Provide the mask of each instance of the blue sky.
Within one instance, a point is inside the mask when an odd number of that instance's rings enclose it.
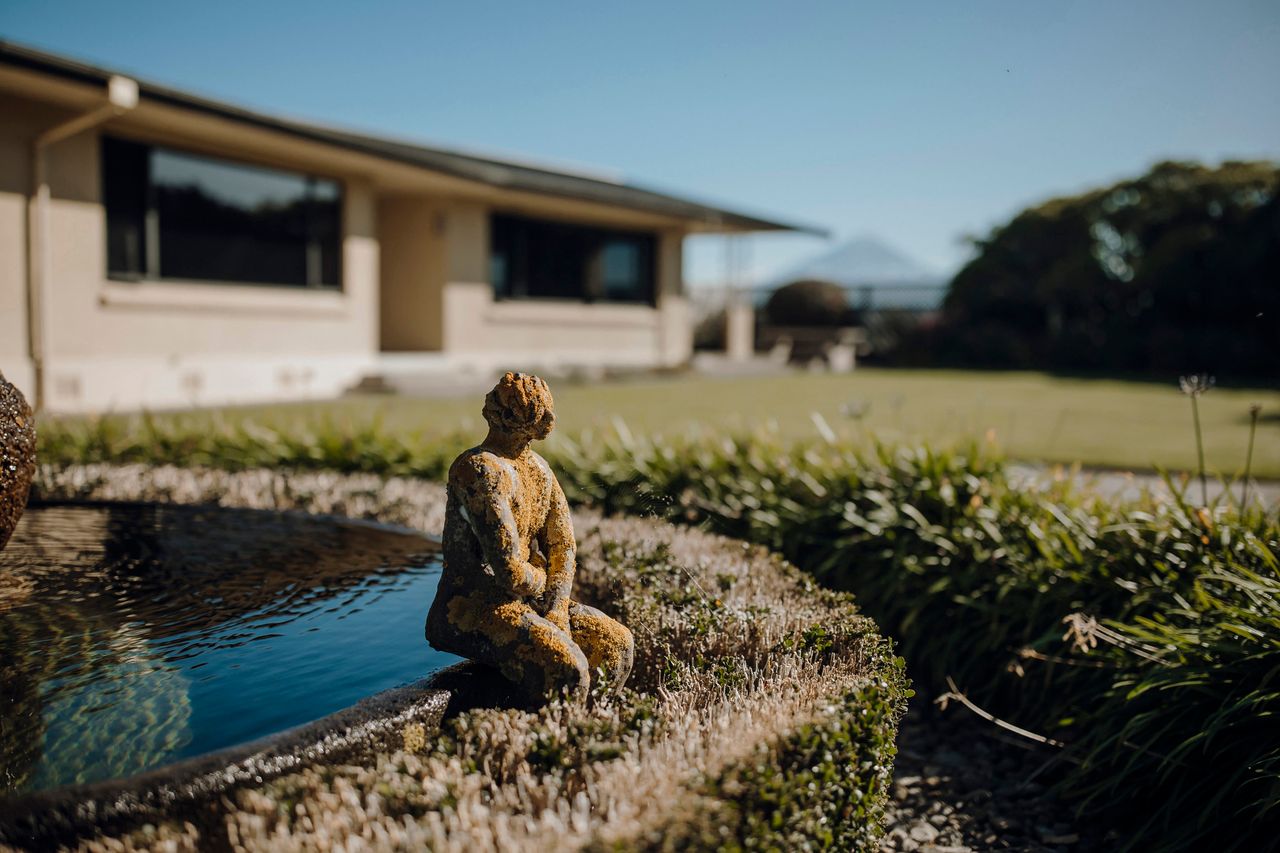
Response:
[[[641,183],[751,211],[824,225],[839,238],[872,232],[938,271],[949,272],[966,257],[962,236],[983,233],[1028,203],[1139,172],[1162,158],[1280,158],[1280,4],[1272,0],[1205,2],[997,2],[763,3],[743,2],[624,3],[242,2],[77,2],[2,0],[0,36],[135,73],[139,76],[272,112],[449,144],[605,169]],[[753,237],[749,250],[751,274],[763,277],[827,247],[814,237]],[[715,238],[692,244],[686,270],[692,282],[715,280],[722,274],[723,245]]]

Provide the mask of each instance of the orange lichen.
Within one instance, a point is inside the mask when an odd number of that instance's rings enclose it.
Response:
[[[574,602],[569,609],[569,614],[572,636],[586,656],[591,672],[603,671],[611,677],[615,674],[629,672],[633,663],[634,639],[629,629],[594,608]]]
[[[448,620],[462,632],[482,632],[498,645],[509,645],[519,638],[519,624],[523,606],[518,602],[509,602],[493,607],[491,602],[480,593],[467,596],[457,596],[448,603]]]
[[[486,397],[483,413],[491,429],[482,444],[461,454],[450,467],[444,536],[444,571],[425,628],[431,645],[495,666],[506,676],[536,696],[566,691],[585,696],[593,671],[602,670],[611,685],[621,687],[630,671],[635,647],[630,631],[601,612],[573,601],[570,597],[576,565],[576,545],[567,501],[548,464],[528,445],[547,436],[555,424],[554,403],[546,383],[534,375],[507,373]]]

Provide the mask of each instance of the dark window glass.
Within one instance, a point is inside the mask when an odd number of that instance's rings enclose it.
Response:
[[[137,278],[144,275],[147,269],[145,236],[149,177],[149,152],[148,147],[105,137],[103,143],[104,178],[103,182],[104,202],[107,212],[107,247],[108,269],[111,274]]]
[[[654,302],[654,237],[644,233],[615,231],[571,224],[495,214],[491,220],[491,276],[496,295],[501,298],[560,298],[593,301]]]
[[[608,240],[600,249],[601,279],[605,299],[626,301],[648,298],[643,289],[646,276],[646,265],[647,261],[641,241],[619,238]]]
[[[130,276],[272,284],[302,287],[339,287],[342,192],[338,182],[277,170],[260,168],[107,138],[103,142],[104,198],[108,214],[108,273]]]

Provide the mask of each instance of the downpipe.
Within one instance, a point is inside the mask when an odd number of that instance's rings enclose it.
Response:
[[[33,408],[39,413],[47,403],[45,306],[52,262],[52,243],[50,235],[50,190],[47,173],[47,151],[53,145],[132,110],[138,103],[138,84],[130,78],[114,75],[108,81],[106,103],[80,115],[47,129],[35,137],[32,143],[32,183],[28,230],[27,310],[29,355],[34,373]]]

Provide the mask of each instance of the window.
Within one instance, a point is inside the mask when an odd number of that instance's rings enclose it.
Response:
[[[200,280],[339,289],[342,190],[338,181],[252,166],[106,137],[102,138],[103,195],[107,216],[107,266],[111,277]]]
[[[491,220],[491,278],[498,298],[557,298],[590,301],[632,302],[653,304],[655,300],[654,273],[655,238],[650,234],[609,230],[558,222],[538,220],[506,215],[494,215]]]

